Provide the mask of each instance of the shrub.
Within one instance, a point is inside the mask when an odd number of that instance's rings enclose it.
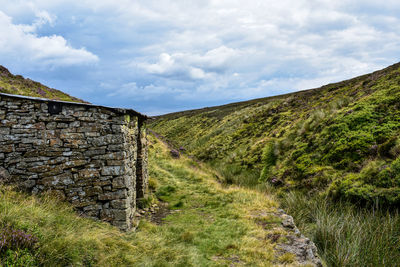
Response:
[[[36,237],[23,231],[24,230],[15,229],[9,226],[7,226],[0,230],[0,252],[5,251],[9,249],[13,250],[24,249],[33,249],[34,246],[37,242],[38,241]]]
[[[275,144],[274,142],[270,142],[265,145],[265,146],[262,153],[261,159],[264,166],[261,172],[260,176],[260,180],[262,180],[264,181],[268,179],[270,172],[270,168],[274,166],[276,163],[277,157],[275,153]]]
[[[400,157],[399,157],[394,161],[392,162],[391,167],[393,174],[394,175],[397,186],[399,186],[400,188]]]
[[[154,178],[150,177],[148,181],[148,186],[151,191],[155,191],[157,189],[158,185],[157,179],[156,181]]]
[[[395,157],[399,157],[400,155],[400,139],[399,137],[396,141],[395,145],[391,148],[389,152],[391,156]]]
[[[0,259],[0,266],[20,267],[21,266],[26,267],[37,266],[39,265],[36,260],[35,258],[30,251],[26,249],[22,250],[21,249],[15,250],[13,250],[9,249],[5,251]]]
[[[157,190],[156,195],[156,196],[160,198],[164,196],[168,196],[175,192],[176,190],[177,189],[173,186],[169,185],[161,187]]]
[[[14,266],[35,266],[36,262],[35,258],[32,253],[38,241],[38,239],[34,236],[25,232],[24,230],[16,229],[10,226],[7,226],[0,229],[0,266]]]
[[[370,153],[372,147],[375,143],[374,139],[371,133],[364,131],[351,131],[342,134],[344,135],[335,141],[331,148],[325,150],[326,155],[324,157],[325,162],[330,165],[331,164],[335,167],[341,169],[355,170],[357,165]]]
[[[390,152],[392,152],[392,150],[396,145],[396,137],[392,137],[378,147],[378,152],[381,157],[391,157],[394,155]]]

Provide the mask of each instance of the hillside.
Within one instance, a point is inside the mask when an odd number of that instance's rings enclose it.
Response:
[[[35,97],[52,99],[66,101],[88,103],[84,101],[75,97],[69,95],[58,90],[50,88],[38,82],[25,78],[20,75],[14,75],[10,73],[8,69],[0,65],[0,93],[14,94],[19,95]]]
[[[69,204],[60,202],[50,195],[39,197],[31,196],[13,191],[8,187],[0,186],[0,266],[286,266],[291,263],[295,266],[307,266],[308,249],[312,248],[305,238],[296,234],[289,217],[277,209],[278,203],[269,195],[234,186],[227,187],[217,182],[213,171],[186,157],[175,158],[171,156],[169,148],[154,137],[150,137],[150,149],[149,153],[151,194],[141,205],[144,210],[152,211],[152,215],[136,215],[140,222],[136,231],[123,233],[106,223],[102,223],[80,217],[74,212]],[[297,251],[302,257],[297,256]]]
[[[255,184],[267,181],[277,187],[281,192],[294,188],[309,192],[321,192],[335,199],[345,199],[364,204],[377,203],[386,206],[395,206],[400,204],[400,62],[382,70],[341,82],[327,85],[320,88],[278,96],[258,99],[220,106],[174,113],[157,117],[150,125],[150,127],[198,159],[208,162],[226,176],[229,182],[241,184]]]

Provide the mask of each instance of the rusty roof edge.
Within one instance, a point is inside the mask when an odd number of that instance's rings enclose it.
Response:
[[[44,98],[35,97],[18,95],[9,94],[0,92],[0,96],[4,96],[14,98],[24,99],[42,102],[53,102],[80,106],[93,107],[104,108],[115,112],[121,114],[129,114],[134,115],[140,117],[144,119],[148,119],[151,118],[143,114],[132,109],[118,108],[99,105],[85,103],[66,101],[57,100]]]

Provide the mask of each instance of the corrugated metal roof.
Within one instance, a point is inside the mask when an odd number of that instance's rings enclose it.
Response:
[[[127,114],[137,116],[143,119],[149,119],[149,117],[143,114],[132,109],[117,108],[113,107],[104,106],[85,103],[75,102],[63,101],[44,98],[33,97],[27,96],[8,94],[4,93],[0,93],[0,96],[4,96],[14,98],[31,100],[39,102],[53,102],[71,105],[75,105],[89,107],[94,107],[107,109],[119,114]]]

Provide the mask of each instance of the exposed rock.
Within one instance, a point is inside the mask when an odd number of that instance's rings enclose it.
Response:
[[[290,253],[296,255],[297,261],[301,264],[311,264],[315,266],[321,267],[323,266],[321,261],[317,254],[317,249],[314,243],[300,233],[294,222],[293,218],[285,213],[281,208],[276,215],[282,219],[282,225],[290,234],[286,236],[287,241],[283,244],[281,243],[277,245],[278,250],[280,250],[282,254],[286,253]]]
[[[180,156],[180,154],[178,150],[173,149],[169,151],[171,152],[170,153],[173,158],[179,158]]]
[[[6,183],[10,181],[11,176],[9,174],[7,170],[1,167],[0,168],[0,184],[2,183]]]

